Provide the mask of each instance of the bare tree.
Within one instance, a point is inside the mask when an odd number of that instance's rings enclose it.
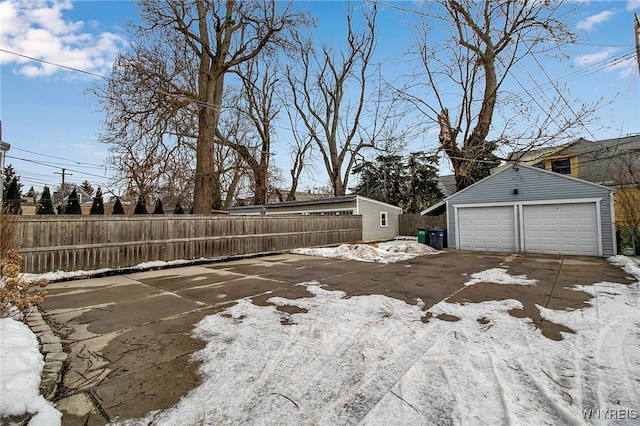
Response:
[[[514,93],[502,92],[506,81],[513,83],[514,68],[526,59],[535,65],[537,56],[557,52],[561,44],[573,41],[575,37],[561,21],[562,2],[507,0],[440,0],[429,3],[416,33],[417,49],[421,64],[418,71],[401,91],[431,122],[439,126],[439,145],[452,164],[458,191],[486,176],[499,159],[494,153],[501,144],[525,141],[525,148],[532,148],[535,144],[547,143],[577,124],[584,124],[585,117],[591,112],[588,107],[574,108],[556,86],[556,99],[543,105],[536,99],[524,99]],[[513,116],[505,118],[504,129],[489,139],[497,108],[507,117],[507,109],[513,106],[521,108]],[[432,27],[439,22],[443,27]]]
[[[299,133],[300,140],[304,140],[308,137],[319,151],[330,181],[334,195],[344,195],[347,188],[348,181],[358,153],[363,149],[375,147],[377,133],[372,125],[369,137],[362,133],[363,119],[368,94],[369,68],[375,45],[377,9],[375,5],[369,9],[363,7],[364,29],[359,32],[354,22],[353,6],[346,13],[347,29],[346,46],[343,51],[338,51],[327,45],[322,45],[318,48],[314,47],[311,40],[297,37],[298,51],[298,67],[290,67],[286,72],[292,95],[292,103],[303,124],[303,129],[293,129]],[[301,154],[307,151],[304,144],[299,145]],[[354,98],[348,97],[348,92],[356,94]]]
[[[132,82],[128,97],[118,78],[110,80],[109,88],[102,94],[108,108],[112,108],[116,113],[107,120],[117,128],[121,110],[134,121],[142,119],[146,124],[139,126],[139,135],[160,146],[169,134],[177,141],[176,146],[188,146],[195,152],[194,191],[193,211],[197,214],[209,214],[212,208],[222,208],[221,165],[215,163],[216,142],[219,138],[218,126],[224,105],[225,77],[238,69],[239,65],[256,57],[261,53],[286,43],[286,30],[305,22],[305,15],[292,11],[292,4],[270,0],[243,2],[232,0],[218,1],[206,0],[139,1],[143,25],[135,27],[136,47],[132,53],[122,54],[121,58],[132,65],[127,68],[134,73],[129,77],[124,75],[124,67],[119,75]],[[130,141],[134,135],[126,134]],[[145,128],[152,136],[144,134]]]
[[[255,204],[266,204],[268,196],[270,163],[272,138],[274,134],[272,123],[276,118],[280,110],[280,105],[275,96],[277,86],[279,82],[275,58],[257,57],[240,65],[237,74],[241,81],[240,93],[234,97],[234,103],[236,107],[229,115],[227,131],[217,131],[219,143],[232,148],[236,151],[251,172],[251,185]]]

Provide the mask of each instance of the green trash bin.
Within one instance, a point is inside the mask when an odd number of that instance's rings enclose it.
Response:
[[[418,243],[424,244],[428,244],[427,235],[427,229],[425,228],[417,228],[417,235]]]

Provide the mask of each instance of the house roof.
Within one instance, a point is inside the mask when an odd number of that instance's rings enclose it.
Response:
[[[420,212],[421,215],[436,216],[440,215],[446,212],[446,199],[435,204]]]
[[[455,175],[446,175],[438,177],[438,186],[440,190],[445,197],[451,195],[456,192],[456,184]]]
[[[271,208],[304,206],[328,204],[334,204],[355,201],[358,199],[362,199],[394,208],[399,209],[399,207],[386,203],[358,195],[347,195],[343,196],[300,201],[288,201],[259,205],[230,207],[228,211],[260,211],[263,209]]]
[[[576,143],[584,140],[582,137],[573,141],[560,145],[532,150],[520,151],[515,151],[508,154],[506,161],[511,162],[530,165],[535,164],[556,153]]]
[[[441,201],[420,212],[421,215],[438,215],[443,213],[446,209],[446,203],[451,199],[456,197],[465,192],[472,190],[476,186],[510,169],[518,167],[536,171],[537,172],[552,175],[558,178],[565,179],[596,187],[607,190],[611,192],[615,192],[615,189],[610,187],[591,182],[566,175],[557,173],[536,167],[522,164],[510,164],[493,174],[488,176],[464,189],[453,194]]]
[[[580,138],[569,143],[554,147],[528,151],[512,152],[507,158],[507,162],[539,166],[543,168],[545,159],[557,156],[578,156],[578,177],[583,180],[601,184],[612,184],[616,175],[614,159],[618,158],[628,152],[640,152],[640,134],[595,141]],[[501,166],[492,170],[493,174],[506,166]]]

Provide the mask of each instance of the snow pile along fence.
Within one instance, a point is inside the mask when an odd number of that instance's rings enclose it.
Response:
[[[293,248],[332,245],[362,240],[362,217],[358,215],[340,216],[211,216],[183,215],[179,217],[84,217],[57,216],[53,217],[21,217],[16,224],[15,242],[23,259],[23,271],[36,274],[57,270],[70,271],[130,267],[144,262],[155,261],[194,260],[204,258],[221,258],[240,255],[288,250]]]

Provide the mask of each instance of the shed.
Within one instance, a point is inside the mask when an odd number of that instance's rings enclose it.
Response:
[[[358,195],[348,195],[338,197],[301,201],[290,201],[260,205],[230,207],[227,212],[232,215],[254,215],[261,214],[272,215],[276,214],[281,215],[289,214],[300,215],[362,215],[362,235],[365,242],[390,240],[399,234],[399,216],[402,212],[402,208]]]
[[[509,252],[601,256],[611,256],[616,254],[613,196],[614,189],[568,176],[525,165],[510,165],[498,172],[450,196],[441,202],[425,210],[421,214],[438,214],[441,210],[447,213],[449,249]]]

